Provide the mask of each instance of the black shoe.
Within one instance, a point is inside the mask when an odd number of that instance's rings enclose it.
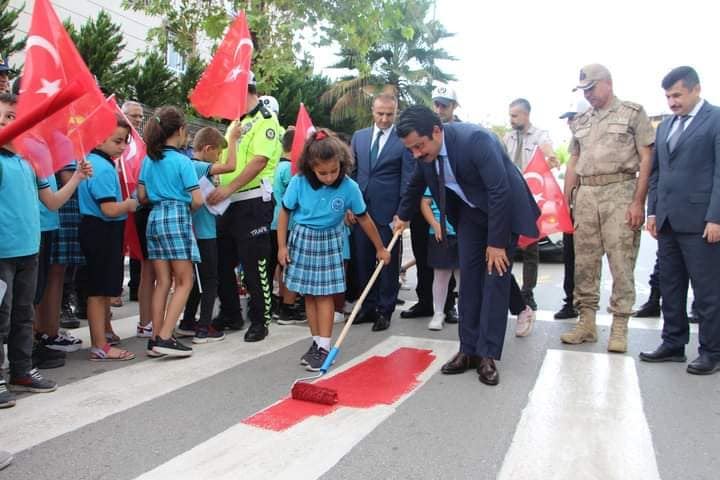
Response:
[[[397,304],[395,305],[403,305],[407,302],[405,300],[398,298],[397,298],[395,303]]]
[[[554,318],[559,320],[577,318],[579,314],[577,310],[571,305],[566,303],[559,311],[554,314]]]
[[[479,358],[477,357],[471,356],[461,352],[458,352],[452,359],[444,364],[441,369],[442,373],[447,375],[460,374],[472,368],[478,367],[479,363]]]
[[[649,352],[640,352],[639,357],[642,361],[651,362],[686,362],[686,357],[684,353],[684,347],[674,348],[662,343],[656,350]]]
[[[76,318],[82,320],[87,320],[87,310],[85,306],[82,306],[78,305],[75,310],[74,313]]]
[[[641,306],[639,310],[635,312],[633,316],[638,318],[659,317],[661,313],[661,297],[659,289],[651,287],[650,295],[646,303]]]
[[[401,318],[409,319],[410,318],[431,317],[434,313],[433,307],[424,305],[420,303],[417,303],[405,311],[402,311],[400,314]]]
[[[72,310],[68,310],[62,309],[60,317],[60,327],[67,329],[74,329],[80,327],[80,322],[75,316],[72,312]]]
[[[374,323],[371,330],[374,331],[380,331],[387,330],[390,326],[391,320],[389,315],[380,313],[377,318],[377,319]]]
[[[137,302],[138,300],[138,290],[136,289],[130,289],[129,292],[129,301],[133,302]]]
[[[459,317],[457,309],[454,305],[452,308],[447,310],[445,313],[445,323],[450,324],[457,324],[459,321]]]
[[[353,322],[353,324],[374,323],[378,320],[378,313],[374,310],[369,310],[364,312],[361,311],[357,316]]]
[[[212,324],[215,329],[219,331],[228,330],[233,330],[235,331],[244,329],[244,322],[241,315],[239,314],[236,316],[231,317],[226,315],[221,312],[212,320]]]
[[[687,373],[698,375],[708,375],[718,371],[720,371],[720,359],[714,358],[706,353],[701,353],[698,358],[697,358],[687,365]]]
[[[291,325],[307,323],[307,320],[303,314],[293,305],[281,303],[278,307],[273,315],[273,317],[279,325]]]
[[[192,341],[193,344],[203,344],[217,342],[224,340],[226,337],[224,333],[215,329],[211,326],[198,326],[195,331],[194,337]]]
[[[37,342],[33,347],[32,356],[32,364],[33,368],[44,369],[49,369],[58,368],[64,366],[66,361],[66,356],[65,352],[51,349]]]
[[[179,357],[188,357],[192,355],[193,351],[192,347],[183,344],[173,337],[167,339],[163,339],[158,336],[155,339],[152,351],[157,354]]]
[[[268,328],[263,324],[251,324],[244,336],[244,342],[254,342],[261,341],[266,338],[269,332]]]

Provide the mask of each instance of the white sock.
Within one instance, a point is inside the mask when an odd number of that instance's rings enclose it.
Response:
[[[316,343],[317,341],[318,346],[326,350],[327,351],[329,351],[330,347],[331,338],[329,337],[317,337]]]
[[[313,341],[316,345],[317,343],[318,345],[319,339],[322,338],[316,335],[314,335],[315,336],[312,336]]]

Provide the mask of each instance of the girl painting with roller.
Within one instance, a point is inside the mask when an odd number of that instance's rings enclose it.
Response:
[[[319,371],[328,355],[332,334],[334,311],[333,295],[346,290],[343,262],[343,223],[345,212],[349,210],[358,217],[358,222],[376,248],[378,260],[388,265],[391,256],[384,246],[374,223],[367,212],[367,208],[357,183],[347,176],[352,163],[352,154],[346,145],[332,132],[326,129],[319,129],[307,140],[298,164],[299,174],[293,177],[283,198],[278,223],[278,261],[284,268],[286,285],[289,290],[305,295],[307,318],[313,340],[309,350],[301,357],[301,363],[310,371]],[[294,226],[286,242],[289,216],[293,216]]]

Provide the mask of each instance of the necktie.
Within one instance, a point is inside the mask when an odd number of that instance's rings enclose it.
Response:
[[[669,151],[672,153],[674,150],[684,130],[685,123],[689,117],[689,115],[684,115],[686,116],[676,117],[676,121],[680,121],[679,122],[678,126],[669,139],[668,142]]]
[[[523,135],[521,131],[517,131],[517,143],[514,158],[514,162],[522,172],[523,168]]]
[[[383,130],[378,130],[378,132],[371,147],[370,154],[370,166],[372,170],[375,166],[377,160],[379,152],[379,147],[380,139],[383,134]]]
[[[440,217],[439,221],[441,228],[442,241],[441,244],[446,246],[447,238],[446,215],[446,195],[445,172],[445,156],[439,155],[437,159],[439,171],[438,180],[438,205],[440,212]]]

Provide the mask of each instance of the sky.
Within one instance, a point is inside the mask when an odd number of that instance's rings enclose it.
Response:
[[[581,66],[591,63],[601,63],[611,70],[615,94],[620,98],[642,104],[650,115],[669,113],[660,81],[674,66],[691,65],[699,72],[703,97],[713,103],[720,103],[720,63],[717,52],[720,41],[718,17],[719,4],[713,1],[688,0],[671,2],[666,0],[608,0],[595,2],[523,0],[438,0],[435,15],[454,36],[440,43],[457,61],[439,63],[442,68],[458,78],[450,84],[456,89],[461,108],[457,112],[461,119],[487,125],[501,124],[509,126],[508,105],[514,98],[523,97],[532,103],[531,122],[539,128],[548,129],[555,144],[566,143],[570,136],[565,122],[557,117],[576,103],[580,93],[570,91],[577,83]],[[315,52],[317,66],[322,67],[333,63],[332,52]],[[333,77],[331,71],[323,71]]]

